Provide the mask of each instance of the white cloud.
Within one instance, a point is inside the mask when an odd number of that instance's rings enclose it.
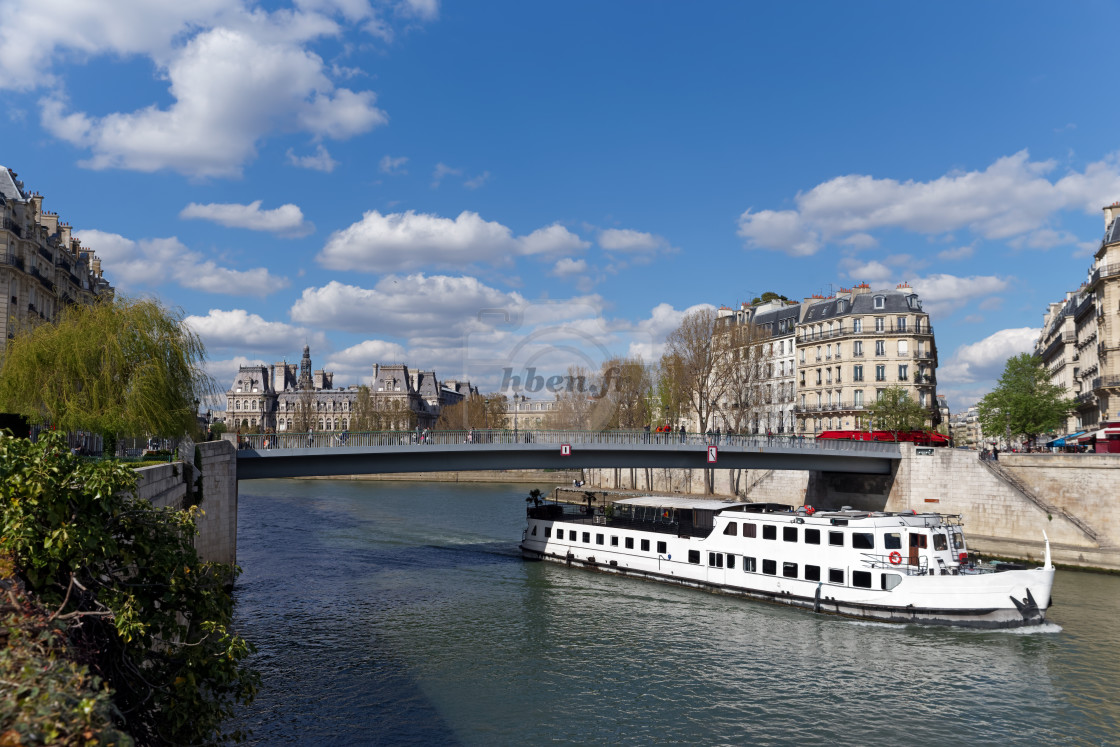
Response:
[[[1059,231],[1048,228],[1041,228],[1024,235],[1015,237],[1007,242],[1012,247],[1018,249],[1049,249],[1056,246],[1065,245],[1076,246],[1080,240],[1073,234],[1067,231]]]
[[[637,231],[629,229],[611,229],[603,229],[598,235],[598,243],[605,250],[617,252],[654,252],[670,248],[669,243],[665,238],[650,233]]]
[[[937,254],[938,259],[945,261],[954,261],[963,259],[967,259],[973,256],[974,252],[974,246],[967,245],[941,251]]]
[[[464,182],[464,186],[470,189],[478,189],[490,180],[491,175],[489,171],[484,171],[483,173]]]
[[[317,144],[316,151],[313,155],[299,156],[295,155],[294,150],[289,148],[286,153],[287,158],[289,163],[300,168],[330,173],[337,167],[338,162],[333,159],[328,151],[322,144]]]
[[[404,347],[397,343],[380,340],[367,340],[330,355],[323,368],[336,373],[335,386],[348,385],[342,382],[351,382],[359,385],[370,383],[372,376],[372,364],[409,363],[413,365]]]
[[[274,276],[264,266],[247,270],[236,270],[220,266],[197,252],[191,251],[176,238],[143,239],[135,241],[117,234],[91,229],[74,232],[74,236],[104,260],[103,268],[108,281],[119,289],[127,291],[145,287],[153,287],[173,280],[182,287],[208,292],[232,295],[264,297],[289,285],[288,278]]]
[[[54,91],[40,101],[43,127],[58,137],[93,153],[82,165],[95,169],[118,168],[148,172],[169,169],[196,176],[238,176],[243,165],[256,155],[257,143],[275,131],[307,132],[315,137],[347,138],[367,131],[387,121],[386,114],[374,105],[374,93],[334,87],[322,58],[301,46],[310,38],[339,30],[336,25],[324,17],[302,14],[256,15],[242,17],[228,27],[206,28],[173,49],[167,41],[165,54],[156,59],[161,75],[167,79],[172,103],[165,109],[152,105],[138,110],[96,117],[80,112],[69,112],[65,97]]]
[[[404,13],[416,16],[425,20],[433,20],[438,17],[439,9],[439,4],[438,0],[401,0],[400,7]]]
[[[313,230],[313,226],[304,220],[302,212],[298,206],[289,203],[270,210],[260,210],[262,201],[258,200],[247,205],[232,203],[215,203],[205,204],[191,203],[181,211],[179,217],[185,219],[199,219],[208,220],[227,227],[243,228],[251,230],[271,232],[292,237],[305,236]]]
[[[1041,330],[1037,328],[1024,327],[1000,330],[977,342],[959,347],[949,361],[938,367],[938,379],[950,385],[958,386],[983,381],[994,381],[1002,374],[1006,361],[1013,356],[1026,352],[1032,352]]]
[[[189,316],[183,321],[198,334],[207,348],[232,350],[244,353],[254,353],[273,356],[287,354],[297,359],[304,344],[308,344],[314,349],[326,349],[327,342],[323,333],[281,322],[268,321],[257,314],[241,309],[224,310],[211,309],[206,316]]]
[[[408,173],[403,167],[409,159],[405,156],[393,157],[386,155],[379,161],[379,170],[383,173],[391,175],[404,175]]]
[[[450,167],[441,162],[437,164],[434,170],[431,184],[432,188],[438,188],[441,184],[444,178],[448,176],[456,176],[462,174],[462,170]]]
[[[556,277],[565,278],[580,275],[585,273],[587,269],[587,263],[584,259],[575,260],[571,258],[562,258],[556,262],[550,273],[552,275]]]
[[[862,262],[845,257],[840,263],[846,270],[849,278],[859,281],[865,281],[873,285],[877,285],[889,282],[895,276],[896,270],[890,268],[883,261],[873,260]]]
[[[652,309],[649,317],[637,323],[634,328],[633,337],[629,345],[628,355],[632,357],[639,356],[647,363],[656,363],[664,352],[665,341],[668,335],[677,329],[685,315],[697,310],[715,308],[709,304],[699,304],[680,310],[667,303],[662,302]]]
[[[433,215],[414,212],[383,214],[375,210],[366,213],[360,221],[332,235],[317,259],[324,266],[335,270],[378,272],[393,272],[429,266],[460,268],[476,263],[503,263],[513,256],[559,254],[586,248],[589,244],[558,224],[539,229],[526,236],[514,237],[510,228],[499,223],[483,220],[477,213],[464,211],[454,220]]]
[[[1032,162],[1026,150],[999,159],[983,171],[953,172],[927,182],[880,179],[865,175],[839,176],[795,196],[796,210],[747,210],[739,217],[739,234],[750,248],[779,250],[794,256],[813,255],[830,240],[865,245],[870,231],[895,228],[934,236],[965,228],[985,239],[1022,238],[1028,244],[1064,243],[1066,235],[1048,225],[1061,210],[1082,210],[1091,214],[1120,192],[1120,156],[1113,154],[1086,167],[1083,172],[1071,171],[1053,180],[1046,176],[1056,168],[1054,161]]]
[[[962,308],[970,302],[979,301],[990,304],[994,295],[1008,289],[1009,279],[993,276],[974,276],[962,277],[941,273],[909,279],[910,284],[919,295],[923,304],[923,309],[931,314],[935,326],[939,315],[947,315]]]

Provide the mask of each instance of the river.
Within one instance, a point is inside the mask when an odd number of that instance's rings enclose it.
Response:
[[[1120,619],[1120,576],[1058,572],[1048,624],[1041,629],[989,632],[857,622],[695,590],[521,560],[518,549],[530,485],[276,480],[242,482],[239,500],[239,562],[245,570],[236,588],[236,627],[259,648],[254,662],[264,676],[257,702],[238,713],[237,724],[254,732],[250,744],[725,744],[798,745],[814,742],[861,745],[1056,744],[1120,744],[1120,652],[1113,627]]]

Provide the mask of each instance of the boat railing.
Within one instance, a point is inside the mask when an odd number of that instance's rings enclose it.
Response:
[[[865,565],[873,569],[889,570],[911,576],[917,576],[928,575],[929,571],[928,559],[920,556],[916,564],[910,562],[910,558],[899,550],[883,555],[868,553],[861,554]]]

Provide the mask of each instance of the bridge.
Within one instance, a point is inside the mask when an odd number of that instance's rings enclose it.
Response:
[[[717,439],[700,434],[662,434],[637,431],[517,431],[477,429],[473,431],[438,431],[422,437],[413,432],[333,433],[291,433],[243,435],[225,434],[224,438],[237,442],[237,480],[409,472],[535,469],[628,468],[743,469],[800,470],[879,475],[889,475],[902,456],[899,444],[815,439],[795,436],[727,436]]]

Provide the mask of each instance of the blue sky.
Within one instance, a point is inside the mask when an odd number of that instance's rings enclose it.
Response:
[[[208,347],[211,370],[224,388],[241,362],[297,360],[304,343],[342,386],[368,378],[371,363],[401,362],[496,388],[502,367],[596,365],[607,355],[641,354],[649,361],[685,311],[700,304],[736,306],[770,289],[796,299],[865,281],[882,288],[906,281],[917,288],[933,318],[940,356],[939,385],[955,412],[989,390],[1006,357],[1030,348],[1047,304],[1080,285],[1104,228],[1100,208],[1120,198],[1120,156],[1112,47],[1115,6],[1108,3],[820,3],[458,2],[447,0],[144,3],[139,0],[0,0],[0,156],[104,261],[106,276],[123,294],[152,294],[183,310]]]

